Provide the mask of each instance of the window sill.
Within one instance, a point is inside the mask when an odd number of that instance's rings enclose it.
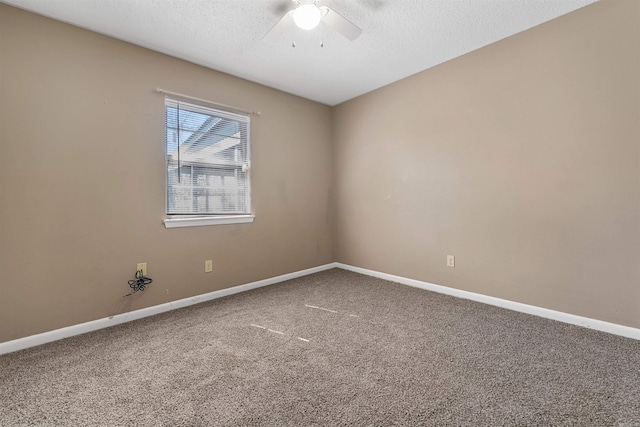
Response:
[[[166,228],[174,228],[198,226],[219,225],[245,223],[249,223],[254,221],[255,215],[249,214],[247,215],[238,215],[216,216],[186,217],[188,218],[168,218],[163,221]]]

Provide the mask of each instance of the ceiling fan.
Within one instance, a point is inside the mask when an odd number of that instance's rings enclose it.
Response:
[[[304,30],[310,30],[318,26],[322,22],[335,29],[348,39],[355,40],[362,33],[362,29],[332,9],[326,6],[318,6],[319,0],[291,0],[296,6],[292,9],[286,12],[284,16],[264,35],[263,40],[273,39],[288,29],[296,26]]]

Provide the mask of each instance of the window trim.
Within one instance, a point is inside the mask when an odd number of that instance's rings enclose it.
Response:
[[[254,222],[255,214],[242,214],[240,215],[218,215],[200,216],[178,217],[170,217],[163,220],[165,228],[176,228],[200,226],[233,224],[250,223]]]
[[[217,213],[171,214],[166,212],[167,206],[167,190],[166,185],[167,181],[165,177],[165,218],[163,221],[165,228],[176,228],[200,226],[252,223],[255,217],[252,210],[251,174],[249,174],[248,197],[249,212],[233,214]],[[251,113],[221,104],[216,104],[211,102],[172,93],[166,93],[164,105],[166,115],[167,101],[178,103],[190,104],[201,108],[217,110],[222,113],[247,116],[247,145],[250,147],[250,132],[251,134],[250,118],[251,114],[261,114],[251,112]],[[249,149],[246,161],[249,168],[251,164],[250,152],[250,148]],[[165,133],[166,131],[166,122],[165,124]]]

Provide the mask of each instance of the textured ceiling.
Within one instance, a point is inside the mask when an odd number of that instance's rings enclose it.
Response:
[[[322,0],[319,4],[329,6],[362,28],[364,33],[354,41],[350,41],[325,24],[309,32],[294,28],[269,41],[262,40],[263,36],[292,5],[291,0],[0,0],[6,3],[221,71],[329,105],[335,105],[592,3],[597,0]],[[296,47],[290,45],[295,37]]]

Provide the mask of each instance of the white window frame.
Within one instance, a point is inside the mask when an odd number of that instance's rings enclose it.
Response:
[[[169,173],[168,162],[166,153],[167,145],[167,121],[165,120],[165,207],[166,217],[163,222],[166,228],[174,228],[200,226],[248,223],[253,221],[255,217],[251,211],[251,185],[250,187],[251,174],[247,171],[247,197],[245,203],[249,212],[245,213],[230,214],[226,213],[211,213],[203,214],[199,213],[189,214],[175,214],[169,213]],[[230,114],[237,115],[238,113],[234,111],[225,109],[215,104],[209,105],[199,102],[195,102],[189,99],[184,100],[174,96],[166,96],[164,106],[166,119],[167,111],[170,105],[183,105],[187,106],[191,105],[209,112],[213,115],[217,113],[222,114]],[[247,116],[246,159],[246,167],[249,168],[250,164],[250,120]]]

